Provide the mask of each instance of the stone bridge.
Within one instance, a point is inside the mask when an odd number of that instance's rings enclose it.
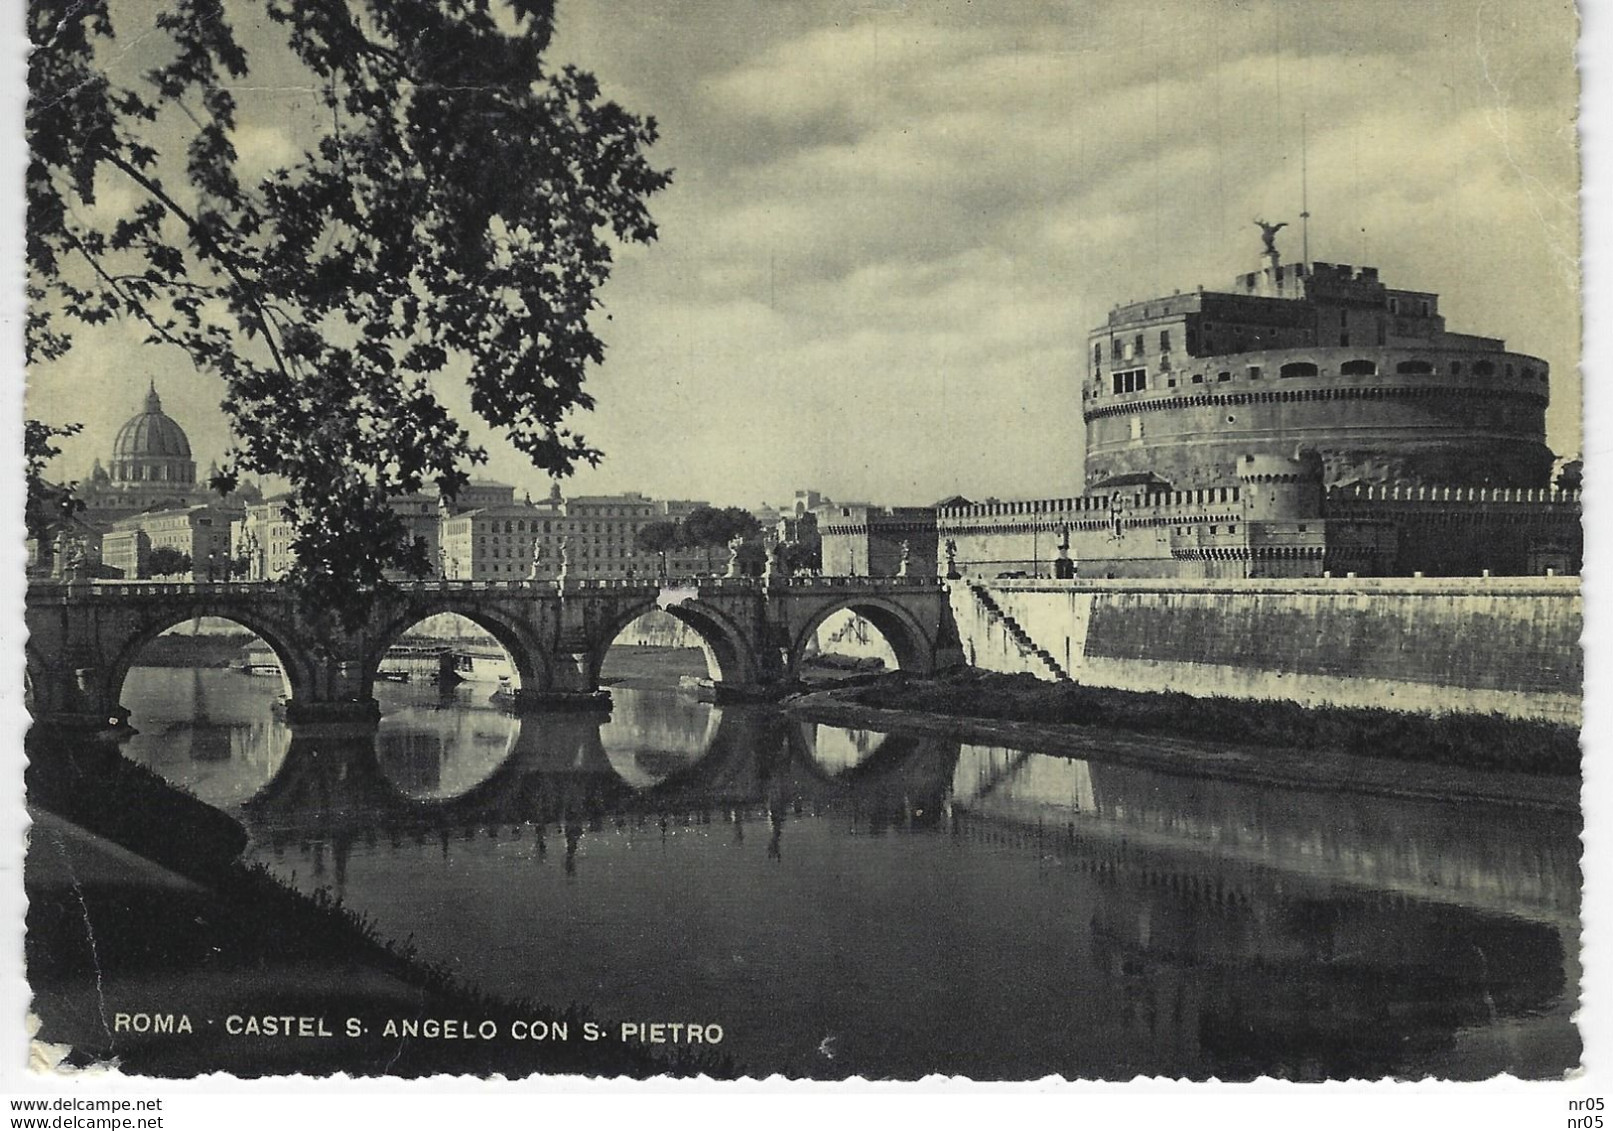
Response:
[[[943,581],[926,578],[704,578],[684,582],[578,581],[559,588],[552,582],[422,582],[400,586],[377,597],[369,622],[357,631],[345,630],[303,608],[292,590],[270,582],[186,583],[80,581],[29,585],[26,598],[28,707],[37,723],[98,729],[126,725],[128,712],[119,702],[125,677],[145,646],[163,632],[198,617],[220,617],[236,623],[260,636],[277,655],[287,684],[287,717],[295,722],[373,718],[378,712],[372,685],[387,650],[414,624],[438,614],[458,614],[482,628],[507,650],[515,670],[515,704],[519,709],[605,702],[597,679],[608,648],[625,627],[649,610],[660,608],[695,629],[702,643],[717,698],[762,695],[792,682],[820,624],[841,610],[851,610],[872,623],[886,639],[901,668],[924,675],[962,659]]]

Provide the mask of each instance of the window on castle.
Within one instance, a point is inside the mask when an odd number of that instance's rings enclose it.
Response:
[[[1353,359],[1344,363],[1340,367],[1340,374],[1348,376],[1375,376],[1377,371],[1376,363],[1369,359]]]
[[[1473,372],[1476,376],[1485,377],[1493,376],[1495,370],[1494,364],[1487,360],[1481,360],[1473,364]]]
[[[1145,352],[1145,337],[1142,333],[1135,336],[1134,349],[1134,357],[1141,357]]]
[[[1257,365],[1252,365],[1247,367],[1247,375],[1249,380],[1257,380],[1261,378],[1262,372],[1262,367]]]
[[[1217,374],[1217,383],[1231,381],[1231,375],[1230,371],[1222,371]]]
[[[1315,377],[1318,373],[1317,367],[1314,363],[1306,362],[1292,362],[1282,366],[1279,372],[1280,378]]]
[[[1117,372],[1112,375],[1113,389],[1116,394],[1129,393],[1144,390],[1146,386],[1146,371],[1138,369]]]
[[[1396,374],[1429,374],[1434,371],[1431,363],[1421,359],[1412,359],[1397,363]]]
[[[1171,349],[1170,330],[1161,330],[1159,338],[1159,349],[1161,353],[1169,353]]]
[[[1101,342],[1093,344],[1093,362],[1095,366],[1101,365],[1103,351]]]
[[[1204,374],[1194,374],[1192,377],[1192,383],[1199,384],[1204,383]]]

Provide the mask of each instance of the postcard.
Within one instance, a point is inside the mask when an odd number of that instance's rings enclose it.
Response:
[[[28,1],[25,597],[26,765],[25,956],[34,1065],[49,1078],[106,1068],[156,1083],[226,1076],[871,1080],[1564,1080],[1581,1071],[1583,601],[1579,17],[1572,3],[1513,0],[1010,3],[693,0],[627,7],[590,0]]]

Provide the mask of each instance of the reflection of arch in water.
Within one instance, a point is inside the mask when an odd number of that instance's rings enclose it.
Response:
[[[114,736],[123,756],[152,770],[211,805],[228,811],[261,790],[279,769],[287,753],[290,735],[272,709],[277,681],[255,679],[225,669],[157,667],[131,672],[124,691],[137,705],[138,730],[131,729]]]
[[[875,627],[887,643],[900,669],[914,672],[927,673],[933,670],[935,643],[911,611],[898,602],[880,596],[858,596],[826,604],[809,619],[792,641],[788,659],[789,671],[792,677],[796,675],[802,662],[816,638],[819,629],[831,616],[848,611],[856,614]]]
[[[502,712],[489,709],[438,710],[412,705],[384,713],[376,734],[378,768],[404,796],[417,800],[447,799],[465,793],[490,776],[514,754],[520,733],[516,719]]]
[[[699,761],[710,751],[721,723],[722,708],[686,695],[615,689],[611,715],[600,728],[600,738],[605,754],[617,774],[632,787],[646,788]]]
[[[313,663],[279,634],[275,625],[250,615],[233,610],[227,614],[188,612],[184,614],[172,613],[158,617],[126,641],[122,649],[107,668],[104,677],[105,702],[119,703],[130,668],[135,667],[142,651],[158,637],[185,623],[207,618],[226,621],[246,630],[265,643],[275,655],[280,667],[283,692],[289,700],[311,694],[315,680]]]
[[[635,605],[616,616],[599,635],[594,650],[589,659],[589,680],[596,686],[610,647],[627,627],[646,613],[658,608],[695,630],[705,656],[709,678],[715,681],[741,684],[755,682],[759,666],[752,643],[743,628],[721,610],[692,598],[681,602],[660,604],[654,600]]]
[[[861,732],[865,737],[839,739],[845,729],[792,718],[788,730],[791,771],[802,781],[803,792],[827,799],[886,805],[911,802],[938,812],[948,797],[958,760],[959,742],[943,736],[897,732]],[[863,755],[850,764],[839,758],[826,761],[818,755],[818,744],[823,741],[840,744]]]
[[[862,764],[875,754],[891,735],[885,732],[803,721],[798,724],[810,755],[811,762],[828,777],[837,776]]]
[[[714,729],[700,759],[673,772],[635,796],[635,807],[647,811],[758,804],[767,800],[769,782],[788,758],[784,730],[789,722],[776,711],[736,706],[721,708],[713,712]]]
[[[532,626],[507,614],[497,606],[483,607],[468,596],[462,597],[452,589],[440,593],[441,601],[426,607],[414,606],[377,629],[371,636],[371,649],[364,662],[363,696],[372,697],[377,674],[390,649],[409,631],[426,620],[445,615],[459,616],[492,636],[508,657],[513,674],[512,689],[544,689],[551,685],[546,646],[535,637]]]

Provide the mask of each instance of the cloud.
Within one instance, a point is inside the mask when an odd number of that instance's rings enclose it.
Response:
[[[1290,259],[1299,255],[1300,119],[1307,133],[1312,256],[1380,266],[1391,285],[1439,290],[1452,329],[1497,335],[1550,361],[1556,374],[1550,441],[1564,451],[1579,448],[1575,23],[1572,7],[1521,0],[1407,5],[1380,0],[927,4],[809,0],[785,5],[683,0],[624,15],[619,5],[568,0],[551,60],[574,60],[598,73],[607,92],[662,123],[656,161],[677,167],[674,186],[651,202],[662,236],[653,247],[624,249],[605,293],[607,360],[589,379],[599,407],[576,422],[608,459],[575,486],[751,503],[813,485],[838,497],[921,503],[948,494],[1067,495],[1079,484],[1081,428],[1077,383],[1089,332],[1114,304],[1202,284],[1214,288],[1257,262],[1256,215],[1290,221],[1279,240]],[[492,436],[494,474],[528,483],[535,477]],[[258,115],[263,153],[275,152],[277,119]],[[96,364],[114,364],[122,347],[98,350]]]

